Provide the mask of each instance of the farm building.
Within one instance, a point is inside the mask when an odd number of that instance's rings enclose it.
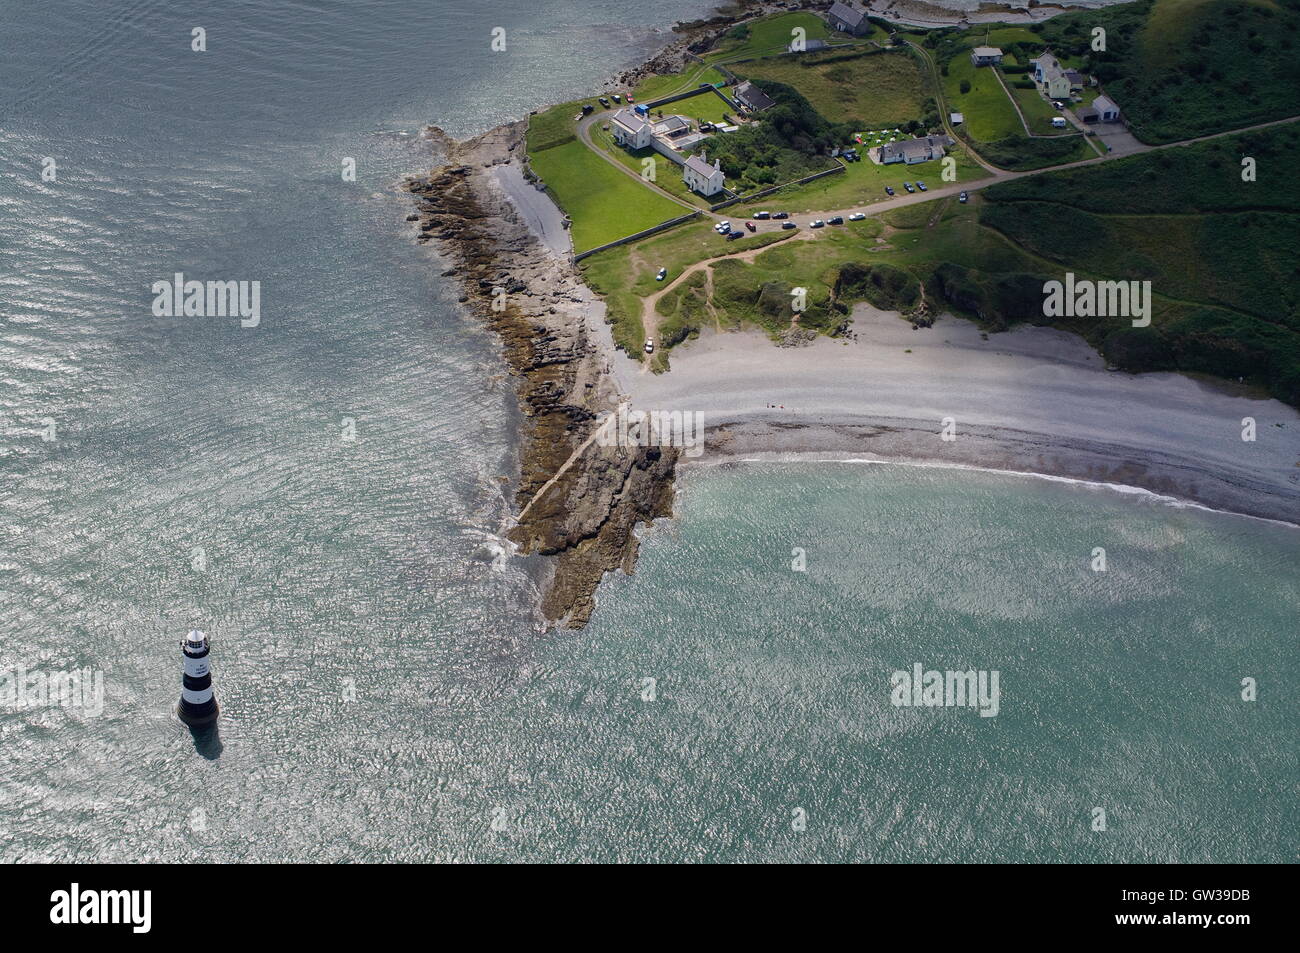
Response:
[[[826,14],[826,22],[834,30],[856,36],[861,36],[870,32],[871,28],[866,13],[836,0]]]

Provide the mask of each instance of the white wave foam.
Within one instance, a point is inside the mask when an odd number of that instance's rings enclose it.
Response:
[[[737,458],[740,463],[807,463],[876,464],[929,469],[961,470],[1002,475],[1025,477],[1095,489],[1102,489],[1139,498],[1178,509],[1193,509],[1211,513],[1239,517],[1300,530],[1300,524],[1212,507],[1197,502],[1159,493],[1137,486],[1101,481],[1094,481],[1030,471],[1009,470],[935,461],[896,460],[864,458],[860,457],[836,458],[821,457],[813,454],[786,453],[771,457],[747,457]]]

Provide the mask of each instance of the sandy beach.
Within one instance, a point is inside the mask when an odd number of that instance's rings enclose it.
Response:
[[[715,333],[674,350],[671,372],[660,375],[644,373],[623,355],[613,360],[617,381],[639,409],[702,411],[709,433],[701,463],[740,456],[807,454],[918,461],[1037,473],[1137,487],[1219,509],[1300,524],[1300,413],[1278,401],[1230,395],[1220,388],[1171,373],[1136,375],[1107,371],[1100,356],[1077,336],[1047,328],[1023,327],[983,339],[974,323],[945,315],[932,328],[916,330],[898,316],[861,305],[855,311],[855,341],[820,338],[805,348],[778,348],[757,332]],[[1256,420],[1256,441],[1242,441],[1242,419]],[[955,440],[941,439],[944,418],[955,421]]]
[[[514,206],[529,229],[559,259],[566,260],[572,251],[571,235],[564,226],[565,217],[548,195],[536,188],[526,180],[520,167],[514,163],[503,163],[492,168],[493,179],[504,195]]]

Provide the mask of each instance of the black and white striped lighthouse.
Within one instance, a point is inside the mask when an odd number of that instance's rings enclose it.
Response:
[[[182,697],[177,708],[177,713],[181,721],[192,728],[208,727],[217,720],[219,709],[214,695],[208,656],[210,648],[206,634],[194,629],[181,644],[184,660]]]

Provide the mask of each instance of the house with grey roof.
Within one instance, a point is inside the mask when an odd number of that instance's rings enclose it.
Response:
[[[1003,52],[1000,48],[984,46],[978,46],[972,49],[970,56],[972,64],[977,67],[989,65],[996,65],[1002,62]]]
[[[657,136],[665,136],[675,139],[689,132],[692,128],[689,120],[681,115],[674,114],[652,123],[652,133]]]
[[[743,107],[753,112],[761,111],[775,105],[775,101],[751,82],[747,80],[734,87],[731,93],[732,98]]]
[[[707,197],[715,194],[724,188],[725,176],[720,167],[720,160],[716,160],[710,166],[704,152],[688,157],[683,166],[683,180],[689,188]]]
[[[616,142],[625,147],[634,150],[649,147],[653,135],[653,129],[650,122],[641,115],[630,109],[619,109],[611,119],[610,128]]]
[[[1047,96],[1054,99],[1064,99],[1069,97],[1071,92],[1071,83],[1056,57],[1046,50],[1043,54],[1031,61],[1034,69],[1034,79],[1042,85]]]
[[[954,142],[948,135],[935,135],[885,144],[879,147],[878,158],[880,164],[891,164],[901,162],[909,165],[941,158],[945,155],[947,147]]]
[[[827,24],[834,30],[856,36],[861,36],[870,32],[871,26],[866,13],[836,0],[830,8],[825,17]]]
[[[813,52],[829,48],[829,44],[825,40],[819,39],[796,40],[791,41],[787,48],[789,53]]]
[[[1120,118],[1120,111],[1118,106],[1105,95],[1100,95],[1093,101],[1092,106],[1098,113],[1098,120],[1102,122],[1117,122]]]

